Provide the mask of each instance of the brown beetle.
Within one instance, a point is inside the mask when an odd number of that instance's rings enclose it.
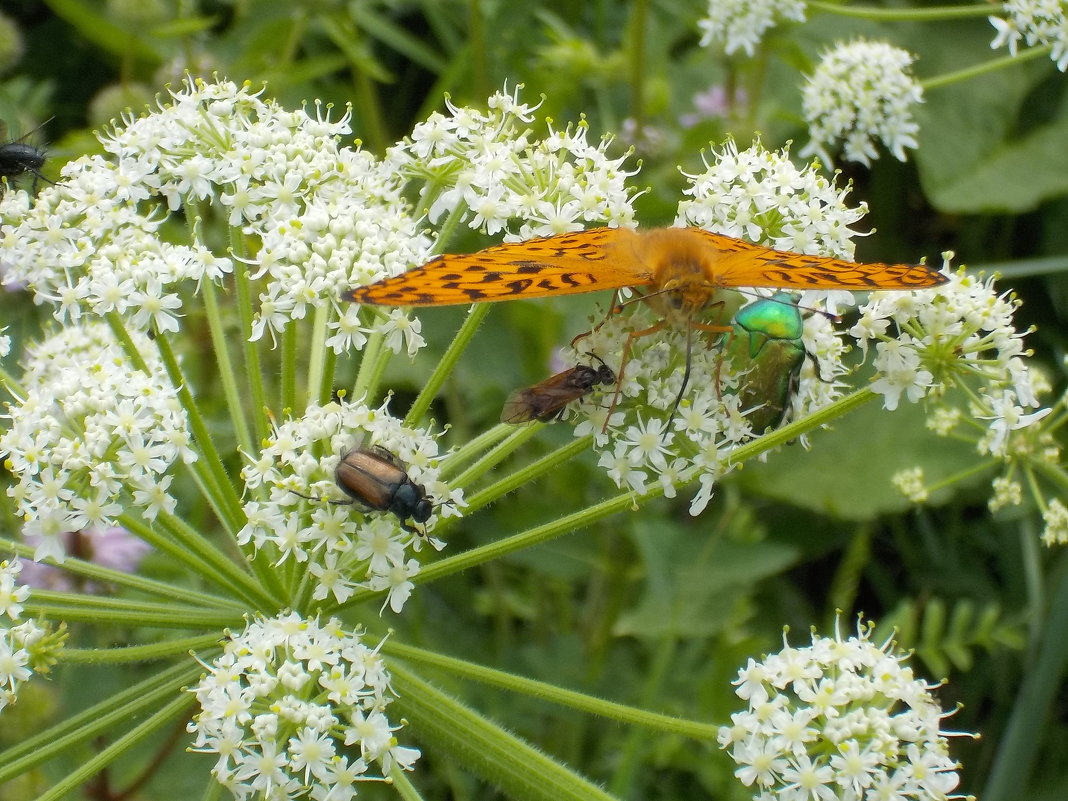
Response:
[[[350,497],[350,501],[329,501],[336,504],[359,504],[372,510],[391,512],[397,516],[403,529],[416,534],[424,534],[406,521],[410,518],[417,523],[425,523],[433,512],[433,508],[424,488],[411,480],[404,467],[391,452],[379,446],[369,448],[359,447],[351,449],[340,458],[335,473],[335,480],[339,488]]]
[[[600,367],[579,365],[554,375],[535,385],[514,391],[508,397],[502,410],[500,421],[509,424],[519,424],[531,421],[550,422],[560,417],[568,403],[578,399],[590,392],[594,386],[615,382],[616,375],[599,356],[589,354],[602,363]]]

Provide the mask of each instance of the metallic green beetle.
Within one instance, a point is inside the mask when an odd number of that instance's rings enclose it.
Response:
[[[807,353],[802,340],[804,324],[796,293],[779,291],[768,298],[762,298],[740,309],[732,319],[732,331],[727,334],[724,353],[736,372],[740,373],[740,384],[737,392],[740,410],[752,410],[746,415],[754,433],[761,433],[781,423],[797,389],[800,371]]]

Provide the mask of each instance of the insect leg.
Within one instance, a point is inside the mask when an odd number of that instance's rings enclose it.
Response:
[[[631,355],[631,349],[633,341],[640,337],[653,334],[663,329],[668,324],[665,319],[647,328],[632,332],[628,336],[622,352],[617,378],[616,389],[604,423],[601,434],[606,432],[608,423],[620,397],[625,369]]]

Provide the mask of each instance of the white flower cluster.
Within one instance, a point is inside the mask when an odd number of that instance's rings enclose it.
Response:
[[[456,516],[463,500],[460,490],[450,490],[439,476],[437,442],[425,432],[405,428],[382,407],[376,410],[357,402],[309,407],[301,418],[280,424],[254,460],[241,471],[248,489],[267,488],[268,500],[257,494],[243,505],[248,521],[237,537],[242,545],[250,544],[257,553],[264,549],[277,565],[290,559],[304,564],[314,583],[313,597],[319,601],[331,595],[341,604],[359,588],[387,592],[387,602],[395,612],[400,612],[413,587],[410,579],[419,571],[419,562],[409,555],[426,541],[440,549],[441,543],[403,527],[396,517],[384,511],[372,511],[346,497],[334,479],[338,462],[351,448],[376,446],[387,450],[415,484],[423,488],[435,511],[425,525],[431,530],[439,516]]]
[[[712,151],[713,163],[704,158],[705,171],[698,174],[684,174],[690,183],[682,192],[691,199],[680,202],[674,225],[696,226],[777,249],[852,260],[855,247],[852,238],[858,234],[848,228],[867,214],[866,204],[851,208],[844,203],[849,190],[837,187],[813,167],[798,169],[790,159],[788,146],[778,151],[765,150],[759,143],[739,152],[735,143],[729,142],[719,151]]]
[[[16,583],[23,564],[18,560],[2,560],[0,564],[0,618],[6,616],[16,626],[0,625],[0,711],[17,700],[19,687],[33,675],[34,647],[43,640],[47,631],[32,620],[17,623],[22,618],[23,604],[30,596],[30,587]]]
[[[806,4],[803,0],[709,0],[707,15],[697,23],[702,33],[701,46],[722,46],[726,54],[730,55],[739,49],[744,49],[747,55],[752,56],[766,31],[778,24],[788,21],[804,22],[805,18]]]
[[[948,283],[928,291],[871,293],[868,302],[859,309],[860,319],[848,332],[865,348],[875,341],[874,365],[878,373],[871,388],[883,396],[885,409],[895,409],[904,394],[913,403],[933,392],[941,397],[954,385],[963,386],[972,401],[973,417],[990,420],[985,438],[980,442],[980,452],[1003,458],[1008,456],[1009,433],[1026,427],[1050,413],[1048,409],[1026,414],[1022,407],[1039,407],[1034,375],[1026,366],[1023,334],[1014,328],[1013,315],[1020,301],[995,294],[992,278],[986,281],[957,271]]]
[[[594,431],[602,465],[617,485],[642,493],[650,483],[660,482],[667,497],[674,497],[676,486],[697,478],[701,486],[690,508],[697,515],[711,499],[714,482],[730,467],[733,448],[763,433],[763,426],[750,424],[767,404],[785,404],[793,417],[826,405],[841,394],[835,378],[847,371],[841,360],[846,349],[827,317],[807,311],[829,293],[805,293],[800,297],[804,321],[800,344],[807,353],[796,381],[782,381],[781,366],[762,356],[734,361],[723,356],[728,337],[668,325],[654,335],[630,338],[629,359],[623,371],[620,402],[612,412],[605,435],[601,435],[616,387],[604,386],[591,395],[590,418],[575,429],[576,436]],[[849,226],[863,215],[863,210],[845,207],[844,194],[812,169],[798,170],[784,151],[768,152],[758,144],[742,152],[728,143],[704,173],[690,177],[689,199],[681,202],[675,224],[697,226],[767,245],[840,257],[852,255]],[[630,304],[625,314],[616,314],[576,344],[575,363],[588,361],[587,353],[593,353],[617,367],[632,332],[657,325],[659,316],[646,304]],[[727,325],[742,295],[726,291],[702,324]],[[772,394],[753,403],[739,387],[766,384]],[[674,411],[683,383],[687,352],[691,370],[680,407]],[[837,299],[852,297],[849,293],[833,293]]]
[[[1064,0],[1006,0],[998,9],[1007,16],[992,16],[988,18],[997,33],[990,46],[993,50],[1006,45],[1011,55],[1016,56],[1018,42],[1023,38],[1028,46],[1048,45],[1052,46],[1051,58],[1061,72],[1068,70],[1068,6]]]
[[[1045,525],[1041,538],[1043,543],[1048,546],[1068,544],[1068,509],[1063,502],[1054,497],[1048,504],[1043,513],[1043,517]]]
[[[338,137],[349,132],[347,113],[337,121],[302,110],[288,111],[230,82],[190,79],[152,114],[126,119],[101,141],[112,157],[88,156],[65,165],[61,182],[45,188],[31,205],[27,193],[9,192],[0,202],[1,250],[7,270],[5,281],[27,283],[39,299],[58,304],[57,317],[77,320],[82,313],[119,312],[134,329],[176,332],[182,304],[179,281],[219,281],[235,267],[229,258],[217,256],[199,241],[201,217],[215,211],[243,236],[235,250],[254,266],[253,278],[266,278],[252,337],[278,333],[311,310],[335,308],[342,289],[397,273],[426,260],[430,248],[401,195],[402,180],[393,167],[364,152],[338,147]],[[338,353],[364,341],[352,308],[328,344]],[[184,208],[190,244],[169,244],[170,213]]]
[[[824,56],[803,90],[803,109],[811,140],[801,152],[802,156],[815,154],[830,163],[829,150],[835,150],[841,143],[845,159],[868,165],[879,156],[873,140],[880,140],[897,160],[906,161],[905,148],[917,148],[915,136],[919,129],[913,117],[913,107],[923,101],[922,87],[907,71],[914,58],[907,51],[884,43],[861,41],[839,45]]]
[[[348,633],[334,617],[324,625],[292,613],[251,621],[240,634],[231,634],[222,654],[206,667],[209,671],[192,690],[201,708],[187,729],[195,735],[193,750],[220,755],[211,773],[239,801],[246,799],[348,801],[356,797],[358,782],[385,781],[397,770],[411,770],[420,751],[398,744],[385,710],[391,700],[390,675],[379,653],[362,642],[359,633]],[[380,774],[370,772],[375,765]]]
[[[7,490],[26,522],[22,533],[29,538],[40,537],[34,559],[64,560],[62,533],[81,529],[113,527],[122,512],[136,507],[147,521],[174,509],[175,500],[169,491],[168,469],[178,460],[193,461],[188,421],[159,358],[147,337],[134,332],[131,340],[147,365],[148,373],[130,367],[129,358],[103,322],[67,326],[26,353],[21,400],[8,408],[9,427],[0,434],[0,451],[8,455],[5,464],[19,482]]]
[[[740,767],[734,773],[745,786],[754,788],[754,801],[809,801],[816,798],[849,801],[879,798],[945,800],[958,783],[957,764],[948,755],[946,733],[939,730],[944,714],[931,693],[934,686],[916,678],[889,641],[879,648],[869,640],[871,629],[861,624],[857,636],[843,640],[837,630],[833,638],[818,637],[813,631],[810,647],[793,648],[784,640],[784,649],[758,663],[751,658],[735,682],[737,696],[748,703],[747,710],[732,715],[732,725],[720,728],[719,741]]]
[[[491,235],[506,230],[508,242],[578,230],[592,223],[633,224],[633,191],[626,186],[625,158],[611,159],[605,154],[612,140],[606,138],[596,147],[588,143],[585,123],[556,132],[550,128],[547,137],[538,140],[526,126],[532,121],[535,108],[519,102],[517,88],[514,94],[498,93],[490,97],[488,113],[447,103],[449,115],[435,113],[414,128],[412,135],[390,151],[386,159],[403,175],[425,183],[421,190],[421,202],[433,224],[455,213],[471,227]],[[517,231],[507,228],[514,219],[522,221]]]

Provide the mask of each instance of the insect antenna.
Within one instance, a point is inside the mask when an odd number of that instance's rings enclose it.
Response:
[[[288,492],[308,500],[319,502],[324,502],[336,505],[353,505],[357,502],[353,499],[343,500],[334,500],[323,497],[315,497],[306,495],[289,488]]]
[[[771,295],[764,295],[744,289],[736,288],[731,288],[740,295],[757,300],[764,300],[788,306],[792,305],[803,311],[813,315],[818,315],[823,317],[829,321],[839,325],[842,321],[841,315],[831,313],[827,310],[792,302],[776,296],[778,293]]]

